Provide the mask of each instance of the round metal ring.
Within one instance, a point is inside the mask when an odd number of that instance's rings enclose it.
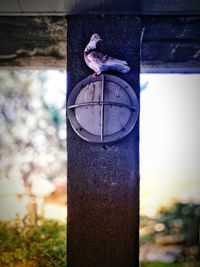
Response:
[[[68,99],[67,110],[69,120],[72,127],[79,137],[88,142],[95,143],[109,143],[114,142],[123,138],[129,134],[133,128],[139,116],[139,103],[136,95],[132,87],[125,81],[115,76],[102,74],[96,77],[89,77],[83,80],[74,87]]]

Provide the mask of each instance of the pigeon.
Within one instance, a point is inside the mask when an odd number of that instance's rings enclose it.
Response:
[[[130,69],[126,61],[120,60],[104,54],[100,52],[96,51],[96,46],[98,42],[102,40],[98,34],[94,33],[91,37],[89,42],[86,47],[84,51],[84,59],[89,68],[93,69],[96,72],[92,75],[97,75],[101,74],[101,72],[112,70],[118,71],[123,73],[127,73]]]

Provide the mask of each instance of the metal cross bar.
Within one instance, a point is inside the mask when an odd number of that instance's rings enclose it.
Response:
[[[125,107],[130,109],[134,111],[137,111],[137,109],[132,106],[127,105],[122,103],[112,102],[107,101],[109,102],[95,101],[93,102],[89,102],[81,103],[69,106],[68,108],[71,109],[73,109],[78,107],[82,107],[90,105],[112,105],[116,106]]]
[[[102,102],[101,107],[101,141],[103,141],[104,135],[104,103],[103,105],[104,101],[104,91],[105,85],[104,87],[105,83],[105,78],[103,74],[102,76],[102,81],[101,96],[101,104]]]

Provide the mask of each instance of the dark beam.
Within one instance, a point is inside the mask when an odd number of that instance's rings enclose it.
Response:
[[[68,253],[67,254],[69,267],[135,267],[139,266],[139,246],[138,242],[139,226],[139,125],[137,122],[131,134],[119,142],[113,144],[105,145],[88,143],[80,139],[73,130],[67,120],[67,157],[68,161],[67,165],[68,181],[68,247]],[[131,71],[125,74],[116,73],[114,74],[126,80],[134,89],[139,99],[139,74],[140,64],[139,60],[140,50],[140,39],[141,23],[139,19],[132,16],[101,16],[73,16],[69,18],[67,31],[68,40],[67,44],[68,48],[67,55],[68,62],[67,66],[68,76],[68,96],[75,85],[83,79],[87,77],[93,72],[85,65],[82,53],[91,35],[95,32],[99,33],[104,41],[102,45],[108,54],[112,54],[118,58],[128,60]],[[111,32],[114,27],[115,31]]]
[[[154,17],[143,17],[143,25],[145,29],[143,38],[141,59],[142,71],[153,72],[200,72],[200,36],[199,32],[200,26],[200,17],[181,17],[177,16],[171,17],[164,17],[162,16],[158,17],[152,16]]]
[[[65,17],[0,17],[0,34],[1,38],[0,47],[0,67],[39,68],[60,68],[65,69],[66,65],[66,21]],[[199,35],[200,23],[200,16],[150,16],[141,18],[145,29],[141,49],[141,72],[200,72],[200,39]]]
[[[97,14],[120,14],[143,15],[200,15],[200,9],[199,0],[167,0],[163,1],[159,0],[125,0],[121,1],[111,0],[68,0],[34,0],[36,1],[29,0],[6,0],[0,0],[0,14],[5,15],[5,14],[16,15],[64,15]]]

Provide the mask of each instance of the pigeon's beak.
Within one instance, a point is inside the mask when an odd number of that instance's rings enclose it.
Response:
[[[102,41],[102,39],[99,39],[99,41]]]

